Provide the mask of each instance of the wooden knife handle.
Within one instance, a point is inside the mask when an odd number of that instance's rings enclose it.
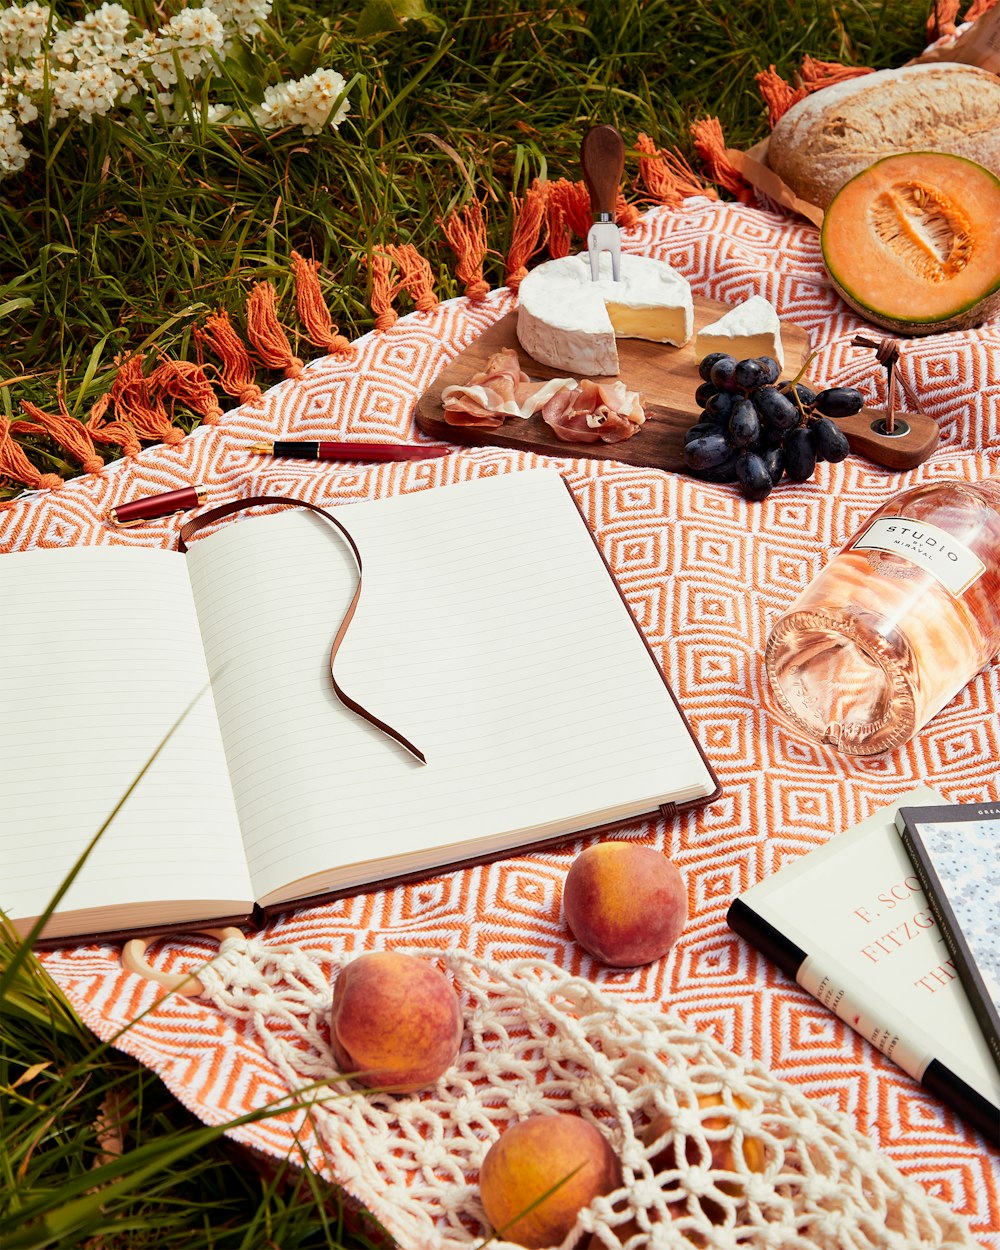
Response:
[[[616,210],[618,193],[624,167],[625,148],[622,137],[616,128],[608,124],[602,124],[591,128],[585,135],[581,144],[581,163],[584,180],[590,196],[593,215],[608,214],[614,221]]]

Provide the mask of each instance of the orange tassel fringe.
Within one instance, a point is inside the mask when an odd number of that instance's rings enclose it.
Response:
[[[657,202],[668,207],[678,207],[685,198],[695,195],[703,195],[718,199],[715,189],[704,184],[681,154],[676,151],[658,150],[649,136],[641,133],[637,136],[636,147],[642,154],[639,163],[639,180],[651,198]]]
[[[293,378],[300,375],[304,366],[303,361],[294,354],[287,336],[277,317],[277,296],[273,284],[267,281],[258,281],[253,286],[246,301],[246,321],[248,337],[259,360],[269,369],[281,370],[286,378]]]
[[[802,86],[809,94],[824,87],[874,72],[871,68],[846,66],[838,62],[820,61],[806,54],[803,61],[799,77]]]
[[[483,266],[488,249],[486,227],[482,204],[477,200],[473,200],[460,211],[454,213],[445,220],[438,222],[456,259],[456,273],[459,280],[464,286],[464,296],[474,301],[482,301],[491,288],[484,278]]]
[[[998,2],[998,0],[973,0],[973,2],[966,11],[963,18],[963,22],[973,22],[977,20],[993,8]]]
[[[768,70],[755,75],[755,79],[768,110],[769,122],[772,128],[788,109],[809,94],[804,87],[794,88],[777,73],[773,63]]]
[[[638,207],[628,202],[623,193],[619,192],[616,203],[616,223],[623,229],[630,229],[637,224],[641,215]]]
[[[546,194],[544,186],[533,184],[522,199],[511,197],[513,212],[513,224],[511,241],[505,263],[505,284],[511,291],[516,292],[527,273],[527,262],[542,248],[541,232],[545,217],[545,202]]]
[[[385,251],[374,251],[368,259],[368,264],[371,281],[370,305],[375,315],[375,330],[382,331],[390,329],[398,321],[398,315],[393,307],[393,302],[402,288],[392,257]]]
[[[95,443],[109,444],[118,446],[125,457],[135,456],[141,449],[141,445],[137,437],[135,429],[127,422],[105,417],[111,402],[110,391],[98,398],[91,407],[90,415],[83,425]]]
[[[572,227],[566,216],[563,197],[555,192],[555,184],[546,184],[544,195],[545,246],[550,257],[554,259],[568,256],[572,249]]]
[[[219,384],[227,394],[236,398],[241,405],[254,402],[262,398],[262,391],[255,381],[255,370],[247,348],[233,327],[227,312],[220,311],[207,317],[203,328],[193,327],[193,333],[198,349],[204,344],[222,361],[222,368],[219,374]]]
[[[439,301],[434,291],[434,275],[431,265],[411,243],[402,245],[389,245],[386,250],[395,262],[400,274],[400,287],[405,289],[413,300],[416,311],[427,312],[437,307]]]
[[[934,0],[927,21],[927,37],[932,41],[942,36],[953,34],[956,28],[956,22],[959,6],[959,0]]]
[[[80,463],[85,474],[97,473],[104,465],[104,460],[97,452],[90,433],[85,426],[71,415],[65,405],[61,391],[57,391],[59,413],[49,413],[27,400],[21,402],[21,407],[30,420],[15,420],[10,425],[10,433],[25,433],[46,435],[51,438]]]
[[[353,347],[333,324],[331,315],[324,298],[318,276],[320,262],[306,258],[293,251],[291,258],[296,287],[296,306],[299,317],[305,329],[308,341],[328,354],[353,355]]]
[[[11,424],[4,414],[0,414],[0,479],[6,478],[22,484],[29,490],[58,489],[63,485],[63,479],[56,473],[41,473],[30,461],[11,436]],[[6,510],[16,501],[12,500],[0,504],[0,509]]]
[[[201,416],[204,423],[210,425],[217,424],[224,414],[217,400],[211,383],[202,365],[192,362],[161,357],[161,363],[152,371],[147,380],[150,388],[159,390],[172,400],[171,415],[174,407],[178,403]]]
[[[728,158],[720,122],[714,117],[695,121],[691,126],[691,132],[698,155],[706,167],[710,179],[734,195],[743,203],[752,203],[753,194],[750,188]]]
[[[183,431],[174,426],[158,394],[154,393],[143,373],[143,356],[134,355],[123,358],[116,356],[115,361],[120,367],[110,391],[111,400],[119,417],[131,423],[140,439],[174,445],[180,442],[185,437]]]
[[[557,199],[561,205],[563,216],[572,234],[582,239],[586,239],[592,220],[591,200],[586,185],[583,181],[573,182],[561,179],[549,184],[549,198]]]

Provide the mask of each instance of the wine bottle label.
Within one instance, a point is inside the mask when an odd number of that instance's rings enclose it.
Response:
[[[879,552],[902,557],[930,574],[954,596],[961,596],[985,571],[985,565],[971,549],[937,526],[903,517],[882,517],[872,522],[852,545],[851,550]]]

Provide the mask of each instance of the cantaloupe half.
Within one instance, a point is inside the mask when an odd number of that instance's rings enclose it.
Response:
[[[833,284],[845,302],[872,323],[905,336],[973,327],[1000,310],[1000,178],[969,159],[933,152],[895,154],[878,161],[844,184],[826,210],[821,235],[823,259]]]

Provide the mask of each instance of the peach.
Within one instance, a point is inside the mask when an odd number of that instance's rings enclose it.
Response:
[[[710,1153],[709,1170],[738,1171],[733,1138],[708,1141]],[[766,1157],[763,1141],[745,1135],[742,1142],[742,1156],[748,1170],[758,1172],[764,1171]],[[672,1121],[667,1114],[659,1114],[638,1135],[645,1146],[651,1146],[671,1131]],[[677,1152],[674,1140],[669,1140],[649,1159],[655,1173],[677,1168]],[[713,1223],[721,1222],[725,1214],[720,1204],[705,1196],[700,1203],[704,1215]],[[614,1229],[621,1243],[642,1231],[637,1220],[631,1219]],[[707,1116],[701,1121],[704,1129],[712,1132],[726,1129],[728,1116]],[[685,1145],[685,1159],[691,1165],[702,1163],[701,1153],[694,1141],[686,1140]],[[708,1108],[725,1105],[720,1094],[700,1094],[698,1098],[699,1107]],[[736,1199],[740,1198],[740,1186],[732,1180],[720,1180],[717,1188]],[[707,1244],[703,1235],[691,1229],[685,1235],[692,1245],[703,1246]],[[672,1214],[685,1215],[688,1209],[684,1201],[668,1204]],[[604,1250],[603,1243],[594,1233],[585,1250]],[[734,1094],[733,1101],[738,1107],[747,1108],[747,1102]]]
[[[392,952],[367,952],[342,968],[335,983],[331,1015],[332,1050],[338,1067],[367,1087],[409,1093],[432,1084],[453,1064],[460,1047],[463,1030],[460,1002],[449,979],[434,965],[418,957]]]
[[[560,1244],[570,1231],[580,1211],[596,1197],[610,1192],[621,1183],[620,1165],[610,1145],[599,1130],[576,1114],[534,1115],[509,1127],[489,1150],[480,1169],[480,1193],[486,1215],[499,1236],[533,1250]]]
[[[737,1148],[732,1137],[718,1139],[709,1139],[707,1143],[710,1154],[708,1170],[730,1172],[739,1171],[736,1155]],[[763,1172],[766,1160],[763,1141],[750,1136],[744,1136],[741,1146],[742,1161],[749,1171]],[[649,1159],[655,1171],[671,1170],[677,1166],[677,1151],[675,1142],[671,1141]],[[640,1136],[646,1145],[651,1145],[670,1131],[671,1123],[669,1116],[661,1115],[654,1118]],[[724,1211],[719,1203],[706,1196],[701,1199],[701,1208],[710,1221],[718,1224],[724,1217]],[[708,1116],[702,1119],[702,1128],[709,1133],[724,1131],[729,1123],[729,1116]],[[685,1160],[692,1165],[700,1165],[703,1161],[702,1153],[694,1141],[688,1138],[685,1142]],[[737,1181],[720,1179],[717,1184],[719,1190],[736,1199],[741,1197],[742,1186]],[[725,1106],[720,1094],[698,1094],[699,1107],[708,1108]],[[739,1107],[746,1108],[749,1104],[735,1094],[732,1101]]]
[[[708,1164],[710,1170],[737,1171],[736,1147],[732,1137],[709,1140],[710,1160]],[[742,1162],[749,1171],[763,1172],[765,1164],[765,1152],[763,1142],[757,1138],[744,1135],[741,1148]],[[647,1146],[662,1137],[672,1128],[669,1116],[661,1114],[653,1119],[640,1136]],[[661,1170],[676,1167],[676,1149],[672,1142],[650,1159],[654,1169]],[[730,1121],[727,1115],[703,1117],[702,1128],[709,1134],[725,1130]],[[697,1096],[699,1108],[725,1107],[722,1095],[714,1093],[702,1093]],[[688,1163],[699,1165],[702,1161],[701,1153],[694,1141],[687,1140],[685,1144],[685,1156]],[[732,1101],[738,1107],[745,1109],[750,1105],[737,1095],[733,1095]],[[731,1192],[724,1181],[720,1186],[725,1192]]]
[[[648,964],[669,952],[682,932],[688,916],[686,892],[681,874],[671,860],[652,848],[625,841],[607,841],[587,848],[572,862],[563,888],[563,908],[567,925],[580,945],[601,962],[618,968]]]

